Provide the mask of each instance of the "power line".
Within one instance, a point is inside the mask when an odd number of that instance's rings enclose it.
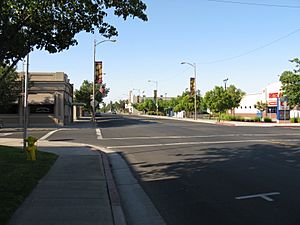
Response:
[[[291,32],[276,39],[266,44],[259,47],[253,49],[249,51],[242,53],[238,55],[222,59],[216,60],[213,61],[200,63],[201,64],[210,64],[219,63],[221,62],[233,60],[250,54],[257,51],[265,48],[273,44],[291,36],[300,31],[300,28],[297,28],[297,29]]]
[[[214,2],[230,4],[237,4],[244,5],[259,6],[270,7],[287,8],[300,9],[300,6],[298,5],[285,5],[273,4],[261,3],[257,3],[243,2],[237,1],[221,0],[208,0],[206,1]]]

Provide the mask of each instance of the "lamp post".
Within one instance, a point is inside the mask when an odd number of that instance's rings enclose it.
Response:
[[[92,84],[93,84],[92,95],[92,121],[95,122],[95,85],[96,69],[96,65],[95,67],[96,59],[96,46],[104,42],[116,42],[116,40],[105,40],[98,42],[97,42],[95,38],[94,41],[93,50],[93,68],[94,70]]]
[[[25,152],[26,148],[27,129],[28,125],[28,85],[29,67],[29,53],[28,53],[25,59],[24,63],[25,67],[24,80],[24,84],[23,89],[24,87],[23,98],[23,149]]]
[[[227,78],[223,80],[225,89],[225,92],[227,87],[226,86],[228,79],[228,78]]]
[[[194,111],[195,109],[194,114],[194,119],[197,120],[197,98],[196,100],[197,95],[196,80],[196,63],[192,63],[194,64],[187,62],[181,62],[181,64],[186,64],[192,66],[194,69],[194,78],[195,82],[194,89],[195,87],[194,94],[194,109],[195,107]]]
[[[158,102],[157,98],[158,94],[158,81],[152,80],[148,80],[148,82],[151,82],[156,84],[156,98],[154,99],[156,104],[156,111],[158,114]]]

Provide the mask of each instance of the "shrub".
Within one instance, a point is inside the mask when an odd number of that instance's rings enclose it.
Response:
[[[299,119],[300,118],[290,118],[290,122],[293,123],[298,123]]]
[[[300,123],[300,117],[298,117],[298,123]]]
[[[261,122],[261,117],[255,117],[254,120],[256,122]]]
[[[165,116],[165,113],[163,112],[149,111],[148,110],[147,115],[152,115]]]
[[[156,112],[152,111],[148,111],[147,114],[148,115],[156,115]]]
[[[238,116],[234,116],[234,121],[244,121],[246,119],[244,117]]]
[[[264,122],[272,122],[272,119],[268,117],[265,117],[264,120]]]
[[[239,116],[235,116],[227,114],[222,114],[220,117],[221,120],[232,121],[244,121],[245,119],[243,117]]]

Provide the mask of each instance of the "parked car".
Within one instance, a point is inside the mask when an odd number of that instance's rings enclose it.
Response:
[[[95,115],[95,117],[101,117],[101,113],[100,112],[96,112]]]
[[[38,107],[37,109],[36,107],[36,112],[39,113],[43,113],[50,112],[50,109],[46,107]]]

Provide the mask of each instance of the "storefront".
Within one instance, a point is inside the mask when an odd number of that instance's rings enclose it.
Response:
[[[253,117],[260,116],[269,117],[275,120],[289,120],[290,116],[293,117],[298,114],[294,112],[296,110],[290,111],[288,104],[288,100],[283,94],[281,87],[282,86],[281,82],[276,82],[270,84],[263,89],[261,93],[253,94],[248,94],[244,96],[240,103],[239,107],[235,109],[235,114],[245,117]],[[258,102],[262,103],[267,104],[267,109],[262,112],[258,109]]]

